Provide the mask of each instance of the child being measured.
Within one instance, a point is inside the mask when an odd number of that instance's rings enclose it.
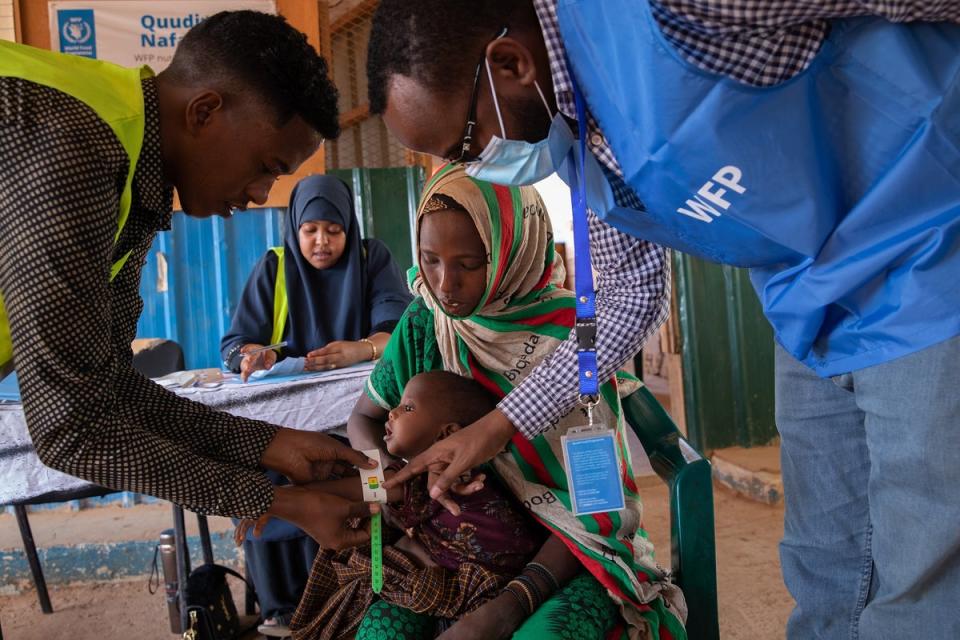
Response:
[[[451,620],[455,620],[498,595],[506,584],[524,568],[548,535],[498,481],[474,472],[484,486],[471,494],[454,496],[461,513],[455,516],[429,497],[426,474],[388,493],[388,522],[403,532],[398,542],[383,549],[384,585],[377,603],[372,592],[369,548],[318,553],[305,593],[290,625],[295,640],[352,638],[362,618],[365,622],[357,637],[379,637],[376,627],[405,629],[404,637],[431,638]],[[474,380],[439,370],[415,375],[405,386],[400,404],[389,413],[384,440],[390,455],[409,460],[436,441],[483,416],[495,407],[495,399]],[[359,480],[353,477],[316,484],[327,491],[355,500],[363,499]],[[372,615],[364,616],[373,604]]]

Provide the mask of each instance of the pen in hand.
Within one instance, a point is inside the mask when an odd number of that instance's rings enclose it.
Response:
[[[269,350],[278,349],[285,347],[288,343],[286,340],[281,342],[261,347],[243,353],[244,356],[255,355]]]

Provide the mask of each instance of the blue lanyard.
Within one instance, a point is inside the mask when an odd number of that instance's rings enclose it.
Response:
[[[575,99],[579,134],[578,152],[570,151],[574,156],[575,170],[571,186],[575,260],[576,322],[576,333],[578,345],[579,387],[582,402],[589,397],[598,395],[599,384],[597,371],[596,340],[597,331],[596,312],[586,207],[586,188],[585,171],[587,118],[584,101],[576,82],[572,80]]]

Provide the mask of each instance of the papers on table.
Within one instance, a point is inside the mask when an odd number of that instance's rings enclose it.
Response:
[[[275,384],[300,380],[332,381],[367,376],[376,364],[372,362],[361,363],[347,368],[316,372],[304,370],[304,358],[287,358],[274,365],[270,370],[253,372],[247,383],[243,383],[239,375],[214,369],[206,369],[176,372],[153,380],[162,386],[180,394],[217,389],[227,386],[237,386]]]
[[[168,389],[205,388],[217,388],[231,376],[236,374],[222,372],[215,368],[209,368],[176,372],[154,379],[156,383]]]
[[[289,376],[296,375],[304,371],[305,363],[305,357],[288,357],[276,363],[269,370],[260,370],[253,372],[250,376],[249,381],[260,380],[268,377]]]
[[[246,384],[266,384],[301,379],[308,379],[320,381],[330,381],[370,375],[369,374],[375,366],[375,362],[365,362],[341,369],[326,371],[307,371],[303,369],[303,358],[288,358],[277,363],[270,370],[254,372]],[[285,367],[281,365],[289,360],[298,360],[300,363],[293,363]],[[224,383],[239,383],[239,376]]]
[[[20,392],[17,379],[16,372],[12,372],[0,381],[0,403],[20,402]]]

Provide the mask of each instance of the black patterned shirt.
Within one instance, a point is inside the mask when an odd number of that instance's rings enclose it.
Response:
[[[257,467],[263,452],[277,431],[273,425],[220,413],[164,390],[133,370],[131,345],[143,304],[138,293],[144,260],[157,232],[170,227],[173,190],[163,184],[156,82],[152,77],[142,81],[146,111],[145,136],[133,183],[133,201],[129,217],[115,245],[120,198],[128,168],[128,156],[108,125],[83,103],[59,91],[18,78],[0,77],[0,289],[10,322],[16,368],[29,432],[41,459],[46,465],[107,487],[157,496],[202,513],[249,517],[261,515],[273,501],[273,487]],[[108,275],[113,262],[130,250],[131,255],[112,283]]]

